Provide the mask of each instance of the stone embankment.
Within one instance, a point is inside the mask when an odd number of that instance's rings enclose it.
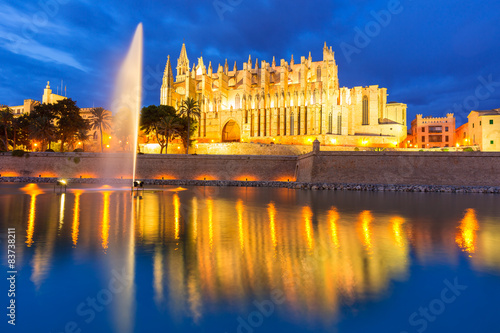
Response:
[[[379,184],[345,184],[323,183],[290,182],[274,181],[245,181],[223,180],[173,180],[143,179],[145,185],[164,185],[187,186],[218,186],[241,187],[266,187],[311,190],[359,191],[378,192],[431,192],[454,193],[481,193],[500,194],[500,187],[480,186],[460,186],[438,185],[401,185]],[[67,179],[69,188],[73,184],[97,184],[120,185],[129,185],[132,180],[122,179],[79,178]],[[23,177],[0,177],[0,182],[27,183],[55,183],[59,178]]]

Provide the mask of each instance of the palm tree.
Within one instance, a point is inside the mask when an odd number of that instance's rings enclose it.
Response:
[[[201,111],[198,102],[192,98],[187,97],[187,99],[183,101],[180,110],[180,114],[182,115],[186,115],[187,119],[187,141],[186,154],[190,153],[189,152],[190,140],[190,122],[192,118],[199,118],[201,115]]]
[[[45,116],[39,116],[34,118],[33,119],[31,125],[31,137],[38,140],[42,140],[42,147],[45,147],[45,143],[48,139],[49,145],[50,150],[50,142],[55,138],[56,128],[52,121],[49,117]]]
[[[5,140],[2,139],[3,143],[7,152],[9,149],[8,130],[12,127],[12,123],[14,119],[13,113],[11,109],[7,107],[6,108],[0,111],[0,125],[4,130]]]
[[[182,128],[182,124],[180,122],[180,117],[173,115],[167,115],[161,119],[158,125],[158,130],[164,138],[164,143],[162,144],[159,139],[158,141],[161,147],[160,153],[161,155],[165,147],[165,153],[168,153],[168,146],[169,140],[173,139],[176,135],[180,134]]]
[[[90,118],[90,124],[92,129],[99,129],[100,133],[100,138],[101,152],[103,152],[103,136],[102,134],[103,130],[106,131],[110,130],[111,126],[111,116],[109,112],[105,110],[101,107],[97,107],[99,108],[94,108],[91,110],[92,118]]]

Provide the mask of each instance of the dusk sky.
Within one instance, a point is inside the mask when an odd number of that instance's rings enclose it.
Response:
[[[296,63],[310,52],[314,61],[322,60],[322,49],[325,41],[333,48],[339,69],[340,87],[377,85],[388,88],[388,101],[408,103],[408,119],[413,120],[416,114],[443,116],[448,112],[455,112],[458,125],[464,123],[471,109],[500,108],[500,2],[493,0],[483,1],[433,0],[409,1],[362,0],[346,1],[300,1],[238,0],[196,1],[39,0],[33,1],[4,1],[0,3],[0,104],[12,106],[22,104],[24,99],[41,99],[46,82],[50,81],[55,94],[63,79],[69,96],[81,107],[101,106],[109,108],[116,74],[130,43],[137,24],[144,23],[144,86],[143,105],[159,104],[161,79],[168,54],[173,60],[173,72],[184,40],[191,66],[202,53],[206,66],[210,60],[215,68],[227,58],[231,69],[236,61],[239,69],[251,53],[253,59],[272,61],[272,57],[289,61],[293,53]]]

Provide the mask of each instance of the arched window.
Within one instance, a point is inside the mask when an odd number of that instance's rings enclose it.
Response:
[[[238,93],[235,98],[235,109],[240,109],[240,97]]]
[[[369,125],[369,120],[368,101],[368,97],[366,96],[363,97],[362,112],[362,125]]]
[[[291,112],[290,117],[290,135],[294,135],[294,114],[295,113]]]
[[[297,135],[301,135],[301,115],[300,108],[297,108],[297,114],[298,122],[297,131]]]
[[[284,108],[283,119],[283,124],[284,126],[283,131],[283,135],[287,135],[287,113],[286,108]]]
[[[333,117],[332,112],[329,113],[328,122],[328,134],[332,134],[333,122]]]
[[[337,116],[337,133],[338,135],[342,135],[342,115],[340,111]]]
[[[300,70],[299,69],[298,78],[299,83],[300,83],[302,75],[302,71]]]
[[[257,136],[260,136],[261,134],[261,113],[259,108],[257,116],[258,117],[257,122]]]
[[[317,77],[317,81],[321,81],[321,69],[319,65],[317,68],[317,74],[316,72]]]
[[[278,109],[277,114],[277,136],[281,135],[280,134],[280,130],[281,126],[280,121],[280,112]]]
[[[319,115],[319,134],[322,134],[322,106],[320,106]]]
[[[245,123],[248,123],[248,109],[245,109]]]
[[[250,132],[251,132],[250,134],[253,138],[254,134],[254,116],[252,111],[251,115]]]

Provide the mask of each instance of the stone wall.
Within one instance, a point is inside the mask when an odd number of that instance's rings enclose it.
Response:
[[[299,169],[297,181],[306,182],[350,183],[365,184],[400,184],[411,185],[415,184],[432,185],[481,186],[500,186],[500,153],[460,152],[321,152],[317,154],[309,154],[299,157]]]
[[[171,179],[265,181],[293,181],[315,183],[355,184],[453,185],[458,186],[500,186],[500,153],[460,152],[364,152],[335,152],[322,151],[298,156],[218,155],[138,155],[137,178],[144,179]],[[131,162],[122,154],[75,153],[30,153],[28,157],[14,157],[9,153],[0,153],[0,177],[39,177],[90,178],[131,178]]]

